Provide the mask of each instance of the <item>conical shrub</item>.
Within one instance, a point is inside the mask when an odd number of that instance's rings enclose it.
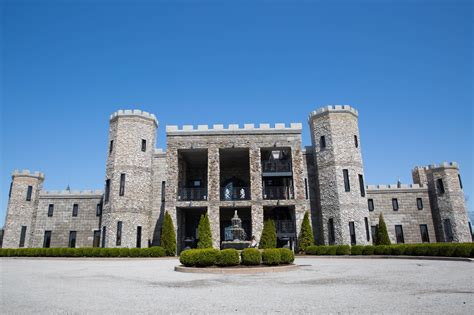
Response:
[[[376,231],[375,240],[375,245],[391,245],[391,243],[390,239],[388,235],[387,228],[383,218],[383,214],[380,214],[378,227],[377,227]]]
[[[166,212],[164,218],[164,220],[161,233],[161,245],[164,249],[166,253],[167,256],[175,256],[176,252],[176,237],[175,230],[172,219],[168,212]]]
[[[198,238],[199,236],[197,247],[198,249],[211,248],[212,248],[212,235],[210,226],[210,222],[207,213],[203,215],[201,215],[198,227]]]
[[[266,220],[263,227],[262,234],[259,244],[259,248],[263,249],[272,248],[276,248],[277,244],[276,228],[273,220]]]
[[[306,248],[310,246],[314,245],[314,238],[312,229],[309,218],[309,212],[306,212],[303,219],[301,227],[301,232],[298,244],[299,248],[298,246],[300,252],[305,252]]]

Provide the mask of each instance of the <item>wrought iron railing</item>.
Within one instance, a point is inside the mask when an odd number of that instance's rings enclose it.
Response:
[[[289,186],[266,186],[263,190],[263,198],[267,200],[283,200],[294,199],[294,197],[293,188]]]
[[[291,164],[291,160],[265,160],[267,161],[262,161],[262,171],[265,172],[291,172],[292,170]]]
[[[178,200],[185,201],[198,201],[207,200],[207,188],[179,188],[178,191]]]
[[[234,187],[232,188],[221,188],[221,194],[220,196],[221,200],[249,200],[250,198],[250,191],[249,187]]]

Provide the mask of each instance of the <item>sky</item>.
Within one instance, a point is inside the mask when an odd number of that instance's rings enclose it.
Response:
[[[328,104],[349,104],[359,110],[360,136],[367,184],[411,183],[411,170],[414,166],[451,161],[459,162],[470,212],[474,210],[473,131],[473,6],[471,1],[156,1],[43,1],[2,0],[0,6],[0,106],[0,160],[0,226],[4,224],[11,174],[14,169],[38,170],[46,174],[44,188],[48,190],[77,189],[103,189],[105,172],[109,115],[119,109],[141,109],[156,114],[160,124],[158,131],[158,147],[166,147],[165,125],[303,122],[303,145],[310,145],[307,117],[311,111]]]

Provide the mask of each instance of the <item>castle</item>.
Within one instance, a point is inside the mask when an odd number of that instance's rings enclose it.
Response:
[[[308,118],[313,146],[303,148],[301,138],[302,124],[246,124],[183,126],[166,126],[167,150],[155,149],[158,121],[154,115],[138,110],[120,110],[110,116],[110,120],[104,191],[44,191],[42,187],[45,177],[41,172],[15,171],[12,176],[3,241],[3,248],[32,247],[144,247],[159,245],[162,221],[166,211],[171,215],[176,231],[178,252],[187,246],[194,247],[198,238],[197,227],[201,214],[207,212],[210,220],[214,247],[219,248],[222,242],[230,239],[231,219],[236,209],[248,238],[261,235],[264,220],[273,219],[276,226],[279,246],[296,247],[304,213],[310,211],[316,244],[372,244],[373,235],[381,213],[383,213],[391,243],[453,242],[472,242],[472,232],[468,217],[458,165],[453,162],[414,168],[412,172],[414,184],[405,184],[366,186],[365,181],[358,122],[358,111],[351,106],[325,106],[311,113]]]

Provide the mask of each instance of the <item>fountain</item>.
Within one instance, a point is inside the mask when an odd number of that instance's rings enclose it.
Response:
[[[251,243],[250,241],[245,241],[246,237],[246,233],[242,227],[242,220],[238,217],[237,210],[235,210],[233,218],[231,219],[232,225],[230,231],[231,229],[232,237],[232,241],[223,241],[222,244],[222,249],[233,248],[239,250],[249,247]]]

